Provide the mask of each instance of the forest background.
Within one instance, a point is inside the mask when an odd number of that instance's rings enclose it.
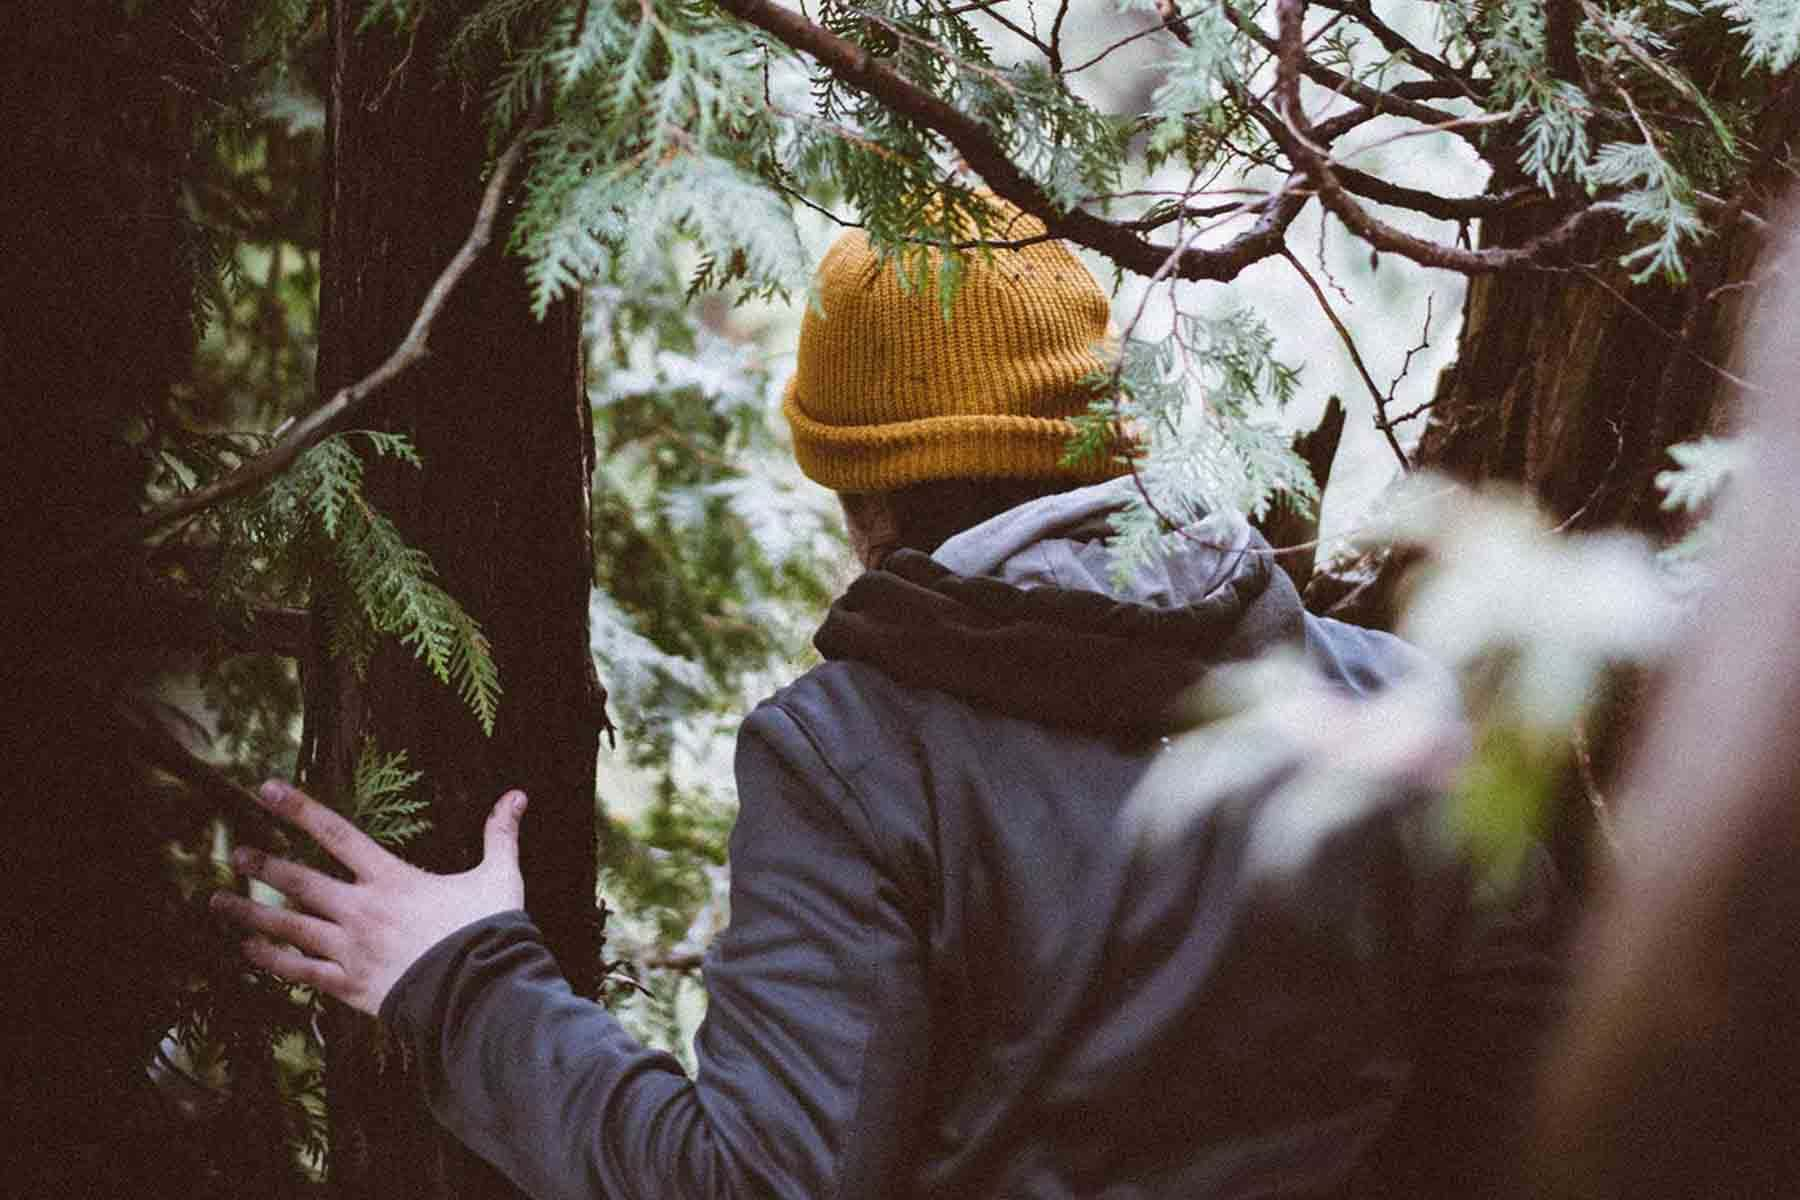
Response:
[[[845,224],[863,224],[914,284],[952,300],[984,185],[1045,219],[1111,287],[1125,347],[1073,454],[1128,428],[1143,437],[1139,500],[1118,525],[1123,566],[1152,553],[1169,515],[1224,502],[1256,513],[1315,610],[1371,624],[1405,629],[1462,672],[1479,747],[1446,812],[1500,866],[1527,835],[1547,835],[1577,881],[1607,852],[1605,796],[1643,702],[1642,674],[1707,585],[1709,505],[1745,451],[1729,435],[1735,402],[1768,386],[1743,376],[1736,345],[1755,309],[1772,197],[1791,176],[1800,7],[1777,0],[1600,4],[1569,0],[1141,5],[830,3],[809,14],[749,0],[611,5],[524,0],[343,3],[121,0],[9,15],[9,97],[21,110],[4,347],[17,518],[5,528],[18,726],[15,961],[44,964],[14,1111],[19,1179],[193,1195],[507,1192],[434,1132],[378,1028],[244,969],[202,907],[233,841],[271,839],[242,790],[270,772],[297,778],[413,859],[445,871],[470,862],[482,814],[503,785],[531,791],[527,900],[572,980],[679,1055],[699,1008],[698,961],[724,913],[729,737],[745,705],[809,663],[809,631],[850,568],[831,498],[794,473],[776,412],[811,262]],[[1511,501],[1450,491],[1445,479],[1511,486]],[[1425,486],[1376,496],[1401,472]]]

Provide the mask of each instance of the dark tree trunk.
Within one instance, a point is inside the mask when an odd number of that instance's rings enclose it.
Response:
[[[168,1120],[144,1071],[172,1016],[160,955],[176,925],[159,855],[167,833],[123,747],[128,741],[112,703],[143,678],[142,626],[135,610],[132,553],[70,558],[109,524],[136,511],[146,465],[126,442],[134,414],[152,410],[186,370],[193,346],[192,279],[178,182],[192,127],[192,112],[165,80],[182,76],[185,5],[150,3],[129,14],[119,5],[16,6],[0,18],[8,167],[0,264],[0,399],[7,427],[0,439],[0,562],[0,672],[6,680],[4,883],[7,915],[1,936],[12,998],[0,1011],[8,1034],[0,1106],[0,1178],[14,1195],[111,1195],[184,1189],[179,1126]]]
[[[433,827],[408,853],[428,869],[457,872],[479,860],[483,821],[503,789],[520,786],[532,797],[522,848],[529,907],[577,990],[593,994],[600,974],[601,920],[595,903],[596,825],[594,775],[601,697],[588,652],[587,609],[592,570],[587,507],[592,448],[575,304],[557,305],[541,323],[532,319],[520,264],[502,253],[503,230],[459,288],[430,337],[431,358],[381,401],[367,423],[409,434],[425,463],[423,471],[371,464],[367,495],[431,558],[446,589],[470,611],[490,638],[504,691],[495,732],[487,738],[466,705],[399,646],[383,648],[360,679],[348,664],[314,656],[308,672],[307,784],[326,795],[342,795],[365,737],[387,752],[404,749],[425,778]],[[322,271],[320,390],[325,395],[370,369],[401,339],[430,285],[466,236],[479,204],[487,145],[479,87],[448,80],[438,72],[446,39],[473,4],[426,5],[420,26],[399,36],[383,28],[357,33],[362,5],[345,2],[331,10],[333,54],[327,157],[327,222]],[[375,1024],[337,1008],[329,1022],[327,1051],[333,1182],[345,1197],[511,1195],[507,1185],[436,1131],[402,1065],[388,1058]]]

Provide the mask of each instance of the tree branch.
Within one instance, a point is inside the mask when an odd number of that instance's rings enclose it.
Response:
[[[134,705],[121,705],[116,707],[122,718],[119,724],[131,737],[132,747],[145,761],[192,785],[204,796],[223,807],[240,829],[255,838],[267,838],[275,829],[275,825],[251,793],[213,765],[193,753],[156,718]]]
[[[1455,89],[1457,94],[1479,102],[1483,100],[1485,89],[1481,81],[1470,79],[1447,62],[1421,49],[1378,17],[1368,0],[1316,0],[1323,8],[1351,17],[1374,37],[1389,54],[1400,57],[1407,63]]]
[[[528,141],[542,119],[534,116],[516,135],[496,161],[470,233],[429,290],[406,336],[384,362],[299,420],[285,436],[264,452],[218,479],[113,528],[85,550],[89,555],[121,542],[141,540],[156,531],[220,503],[258,489],[290,466],[301,454],[338,429],[371,398],[407,374],[429,355],[428,336],[452,293],[490,243],[503,195]]]
[[[767,0],[716,0],[717,6],[816,60],[838,79],[947,141],[998,195],[1043,220],[1051,235],[1098,251],[1120,266],[1147,276],[1158,273],[1193,280],[1229,281],[1247,266],[1279,252],[1286,230],[1305,203],[1305,195],[1284,195],[1264,210],[1253,228],[1217,248],[1181,248],[1172,271],[1166,269],[1171,251],[1145,239],[1128,227],[1077,209],[1062,210],[1015,164],[991,131],[973,118],[909,81],[861,48],[790,9]]]
[[[305,653],[310,635],[311,615],[306,609],[269,605],[252,606],[236,621],[230,612],[221,613],[202,589],[165,580],[154,580],[147,586],[147,601],[152,615],[145,623],[152,638],[163,646],[204,646],[220,640],[238,650],[251,653],[269,653],[297,659]]]
[[[1543,264],[1567,257],[1582,234],[1600,226],[1618,224],[1618,214],[1591,204],[1579,209],[1556,227],[1521,246],[1476,250],[1424,240],[1375,218],[1349,195],[1335,166],[1315,141],[1316,133],[1308,123],[1300,101],[1299,84],[1305,62],[1301,49],[1301,32],[1306,0],[1277,0],[1278,34],[1277,73],[1278,120],[1267,126],[1288,157],[1315,185],[1321,203],[1353,233],[1377,250],[1396,253],[1422,265],[1474,275]]]
[[[1451,99],[1465,96],[1464,90],[1455,83],[1441,80],[1407,81],[1385,90],[1375,88],[1325,66],[1302,54],[1292,55],[1296,73],[1371,110],[1371,115],[1393,115],[1405,117],[1429,125],[1441,125],[1453,129],[1485,159],[1487,148],[1482,146],[1472,132],[1455,128],[1456,114],[1421,102],[1425,99]],[[1221,7],[1228,20],[1280,61],[1283,51],[1280,40],[1269,36],[1256,22],[1226,2]]]
[[[1352,335],[1332,308],[1328,298],[1316,280],[1295,255],[1284,247],[1282,254],[1311,290],[1334,329],[1345,346],[1355,368],[1370,393],[1375,405],[1375,424],[1383,433],[1403,470],[1410,470],[1410,461],[1398,441],[1387,415],[1387,399],[1375,383],[1362,358]]]

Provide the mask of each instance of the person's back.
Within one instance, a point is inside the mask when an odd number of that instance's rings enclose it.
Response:
[[[1259,538],[1229,514],[1200,523],[1127,586],[1109,579],[1104,516],[1123,502],[1125,481],[1034,501],[952,540],[931,558],[903,549],[857,582],[833,610],[817,641],[831,661],[777,695],[747,723],[738,766],[743,787],[757,795],[799,791],[774,811],[807,810],[815,820],[741,834],[782,846],[744,885],[769,906],[806,909],[852,893],[866,909],[847,955],[866,973],[869,1035],[859,1084],[844,1093],[844,1125],[862,1108],[891,1115],[813,1182],[857,1195],[1184,1196],[1382,1194],[1401,1181],[1463,1195],[1480,1190],[1471,1157],[1500,1146],[1554,979],[1536,948],[1543,911],[1482,918],[1467,907],[1467,879],[1429,846],[1427,796],[1413,795],[1312,827],[1296,849],[1293,808],[1319,799],[1283,791],[1304,759],[1300,747],[1262,746],[1260,767],[1227,786],[1201,776],[1178,782],[1192,811],[1173,836],[1152,834],[1131,808],[1141,777],[1169,747],[1171,703],[1212,665],[1281,647],[1304,650],[1344,693],[1365,693],[1425,665],[1399,641],[1308,617]],[[729,936],[701,1050],[730,1063],[745,1052]],[[1418,1148],[1398,1145],[1416,1116],[1393,1120],[1407,1097],[1442,1087],[1420,1071],[1456,1079],[1456,1112]],[[796,954],[831,959],[829,928],[794,946]],[[816,835],[824,813],[843,826],[848,843]],[[1461,1029],[1433,1028],[1433,1013],[1449,1013]],[[815,896],[796,880],[828,879]],[[1287,838],[1279,860],[1261,844]]]
[[[826,661],[758,707],[739,731],[730,925],[706,960],[707,1007],[693,1080],[567,986],[518,903],[517,861],[423,883],[317,806],[276,786],[271,804],[340,849],[358,884],[312,879],[290,864],[252,863],[260,879],[314,891],[328,920],[296,919],[225,899],[234,917],[306,951],[257,950],[261,964],[382,1014],[420,1064],[434,1112],[451,1131],[535,1196],[942,1197],[1468,1196],[1491,1190],[1554,987],[1542,903],[1476,910],[1470,880],[1431,826],[1431,796],[1392,782],[1348,805],[1303,785],[1321,739],[1230,735],[1200,767],[1180,747],[1181,698],[1222,664],[1284,649],[1307,658],[1342,699],[1433,669],[1394,638],[1312,618],[1243,517],[1217,512],[1167,536],[1167,554],[1123,581],[1113,578],[1107,520],[1134,487],[1118,454],[1067,462],[1067,445],[1103,368],[1106,297],[1069,252],[1003,209],[999,236],[1029,243],[972,263],[950,322],[932,297],[903,292],[856,233],[838,241],[820,269],[822,314],[809,310],[785,407],[805,472],[843,495],[853,543],[868,569],[833,607],[815,641]],[[516,795],[490,821],[490,860],[516,855]],[[403,937],[365,913],[401,907],[430,932]]]

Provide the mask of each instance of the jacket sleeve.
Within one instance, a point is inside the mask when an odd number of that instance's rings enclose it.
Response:
[[[1482,881],[1472,872],[1460,872],[1462,886],[1447,888],[1455,913],[1442,929],[1441,942],[1415,982],[1412,995],[1417,1066],[1408,1092],[1368,1166],[1367,1178],[1380,1182],[1358,1194],[1410,1196],[1422,1200],[1514,1200],[1527,1194],[1519,1168],[1545,1043],[1564,1013],[1568,972],[1562,951],[1569,916],[1567,900],[1548,854],[1534,847],[1511,878]]]
[[[451,1132],[539,1200],[600,1197],[883,1196],[906,1184],[920,1105],[921,1065],[928,1036],[922,949],[882,862],[861,800],[792,716],[772,703],[755,711],[739,733],[737,760],[740,812],[730,843],[732,920],[707,962],[708,1014],[697,1037],[697,1074],[689,1080],[674,1059],[636,1043],[602,1007],[573,996],[527,917],[518,911],[477,922],[439,943],[408,971],[385,1001],[382,1015],[416,1053],[433,1113]]]

